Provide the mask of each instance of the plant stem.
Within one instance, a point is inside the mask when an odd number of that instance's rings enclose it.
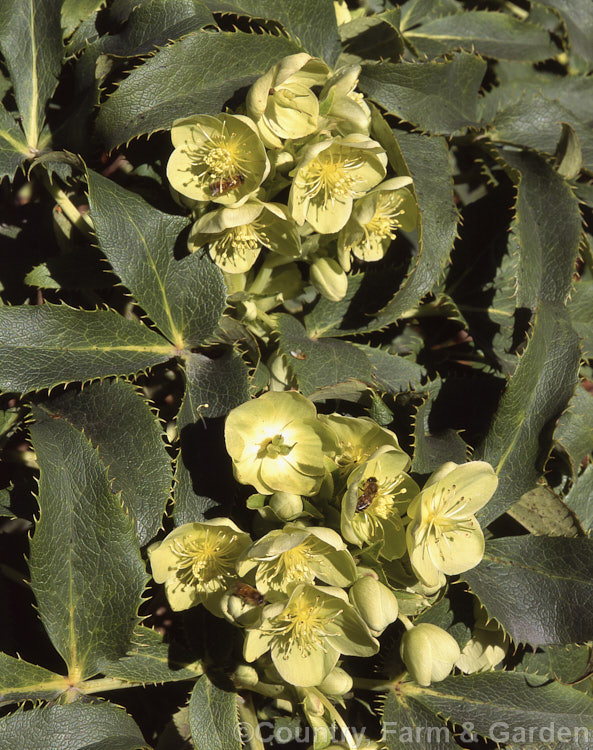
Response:
[[[259,726],[256,713],[253,704],[252,696],[248,693],[245,698],[239,698],[238,705],[239,717],[245,731],[244,747],[250,750],[265,750],[263,741],[260,735]]]
[[[87,237],[91,237],[91,231],[93,228],[93,223],[90,217],[85,214],[81,214],[77,207],[75,206],[65,192],[56,183],[52,183],[47,174],[43,174],[41,181],[43,185],[72,224],[83,234]]]
[[[344,720],[336,708],[326,696],[321,691],[316,688],[310,688],[311,692],[315,694],[327,710],[331,718],[340,728],[344,738],[351,750],[356,750],[357,744]]]

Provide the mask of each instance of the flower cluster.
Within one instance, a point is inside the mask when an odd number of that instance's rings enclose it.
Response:
[[[388,157],[382,145],[372,137],[371,110],[356,88],[361,66],[349,65],[332,73],[323,61],[301,52],[282,59],[250,87],[242,112],[194,116],[175,122],[171,135],[174,148],[167,165],[167,178],[181,200],[190,200],[196,219],[188,239],[192,252],[206,246],[211,257],[227,276],[227,285],[247,321],[275,306],[298,295],[309,281],[322,295],[334,300],[344,297],[353,256],[362,262],[382,259],[399,229],[411,230],[416,226],[417,210],[409,176],[388,176]],[[278,289],[271,272],[290,264],[290,271],[283,269],[284,284]],[[256,276],[251,270],[265,247],[265,253]],[[308,280],[301,275],[306,263],[309,269]]]
[[[379,650],[378,636],[399,617],[406,627],[400,653],[411,677],[424,686],[444,678],[455,665],[466,672],[488,668],[504,655],[503,637],[481,620],[472,639],[462,651],[453,637],[432,623],[412,624],[406,615],[416,616],[432,602],[446,583],[446,578],[477,566],[484,553],[484,537],[474,514],[489,501],[497,486],[496,474],[485,461],[443,465],[420,487],[410,473],[411,459],[400,447],[395,434],[366,418],[318,413],[312,402],[296,391],[269,391],[229,412],[224,434],[236,479],[256,489],[247,504],[259,513],[258,538],[253,539],[225,517],[181,526],[148,550],[155,581],[164,582],[172,609],[184,609],[199,603],[244,629],[244,659],[258,664],[269,680],[305,689],[323,690],[323,684],[342,683],[340,661],[343,656],[371,656]]]

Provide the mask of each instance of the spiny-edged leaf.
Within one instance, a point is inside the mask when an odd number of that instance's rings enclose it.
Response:
[[[568,180],[576,179],[580,173],[583,167],[583,162],[582,151],[579,139],[575,129],[569,123],[562,123],[562,134],[557,149],[556,157],[558,174]]]
[[[100,247],[118,276],[155,323],[178,349],[197,347],[213,333],[226,302],[226,293],[221,273],[208,256],[199,252],[186,255],[180,259],[175,258],[175,249],[180,240],[180,234],[188,225],[187,218],[166,214],[153,207],[138,195],[89,170],[88,177],[90,210]]]
[[[140,683],[160,683],[190,679],[194,679],[204,673],[201,662],[195,660],[181,648],[177,645],[164,642],[163,636],[155,631],[145,627],[138,627],[133,636],[133,644],[128,654],[117,661],[102,665],[102,672],[105,676]]]
[[[12,80],[16,101],[28,143],[31,148],[36,149],[45,120],[46,106],[56,87],[62,59],[62,34],[60,24],[60,13],[62,0],[3,0],[0,4],[0,48]]]
[[[375,274],[371,271],[348,275],[348,288],[346,294],[341,300],[335,302],[321,296],[314,304],[309,312],[305,315],[304,320],[308,332],[313,338],[332,336],[338,336],[348,335],[354,331],[364,327],[368,320],[366,298],[376,294],[377,288]]]
[[[445,724],[445,720],[438,716],[436,712],[426,707],[412,695],[391,691],[387,695],[383,705],[382,716],[383,738],[387,750],[438,750],[458,750],[459,746],[455,741],[453,734]]]
[[[419,235],[420,250],[415,265],[393,298],[378,314],[366,330],[375,330],[394,322],[406,311],[416,307],[424,295],[431,291],[442,276],[450,255],[457,229],[458,216],[455,206],[447,145],[442,138],[430,138],[414,134],[398,134],[397,140],[409,172],[414,181],[414,188],[420,212]]]
[[[43,699],[50,700],[68,690],[69,686],[67,678],[38,666],[0,652],[0,701],[17,701]]]
[[[212,359],[200,354],[190,354],[185,360],[186,390],[177,420],[177,424],[180,441],[180,452],[176,463],[174,496],[175,500],[174,514],[177,525],[202,520],[206,511],[224,500],[228,488],[227,498],[232,490],[229,486],[231,471],[229,466],[220,464],[220,451],[215,448],[222,439],[222,427],[218,418],[225,416],[233,408],[250,399],[247,365],[237,353],[230,351],[218,359]]]
[[[76,248],[76,251],[53,257],[46,262],[36,266],[25,276],[24,282],[29,285],[44,288],[73,290],[90,289],[106,289],[115,285],[117,280],[110,270],[104,259],[96,248]]]
[[[577,683],[573,687],[591,692],[591,646],[571,644],[559,646],[550,646],[533,653],[526,652],[521,661],[515,668],[518,671],[541,674],[546,674],[565,684]]]
[[[40,515],[31,544],[29,563],[32,589],[36,597],[41,619],[56,649],[67,664],[71,681],[75,683],[100,671],[102,661],[118,659],[128,651],[133,630],[138,620],[137,612],[147,578],[132,522],[126,513],[119,496],[113,492],[105,467],[97,452],[85,435],[63,419],[52,419],[41,408],[33,407],[33,415],[37,421],[31,426],[31,437],[40,469],[39,497]]]
[[[61,12],[61,20],[64,37],[68,37],[76,28],[80,23],[93,13],[98,10],[105,4],[106,0],[63,0]]]
[[[332,0],[300,0],[296,3],[292,0],[204,0],[205,4],[214,12],[230,12],[257,18],[266,18],[278,21],[283,25],[289,35],[313,56],[323,58],[330,66],[334,65],[340,52],[340,43],[334,7]]]
[[[590,534],[593,529],[593,464],[590,463],[579,477],[575,481],[567,495],[565,496],[564,501],[571,509],[578,518],[584,530]]]
[[[593,395],[580,384],[577,389],[567,409],[561,417],[554,433],[554,439],[563,446],[569,455],[574,472],[578,472],[580,466],[585,457],[593,451]]]
[[[472,634],[469,624],[472,621],[468,617],[466,623],[458,618],[458,608],[453,608],[450,596],[447,594],[425,610],[414,619],[414,625],[421,623],[428,623],[436,625],[450,633],[455,639],[461,649],[465,646]],[[466,596],[462,602],[466,605],[472,606],[472,600],[470,596]]]
[[[497,619],[509,635],[517,642],[525,642],[535,646],[571,643],[593,639],[593,540],[585,538],[572,538],[525,535],[487,541],[483,562],[462,576],[487,610],[488,615]],[[523,602],[523,606],[516,607],[518,601]]]
[[[589,357],[593,356],[593,281],[587,280],[579,279],[574,286],[568,305],[571,321],[581,340],[583,351],[583,355]]]
[[[511,229],[512,233],[510,243],[517,261],[517,307],[536,308],[540,300],[563,306],[571,289],[571,282],[579,247],[581,224],[578,202],[566,181],[540,156],[526,152],[504,152],[500,153],[511,170],[511,176],[518,186],[516,212]]]
[[[191,747],[191,733],[189,725],[189,710],[187,704],[175,712],[172,717],[159,736],[155,750],[189,750]]]
[[[587,737],[593,729],[593,700],[570,687],[551,681],[545,676],[528,675],[520,672],[494,671],[480,674],[451,676],[426,688],[405,684],[403,700],[418,702],[427,709],[447,718],[454,724],[470,727],[464,736],[469,740],[471,731],[498,742],[517,741],[518,732],[525,732],[525,741],[518,740],[518,746],[526,749],[530,745],[528,732],[530,728],[537,734],[543,727],[567,727],[571,737],[583,737],[583,727]],[[589,745],[571,744],[571,750],[585,750]],[[543,750],[544,744],[537,743]]]
[[[107,470],[114,491],[121,492],[124,505],[134,522],[140,545],[146,544],[161,528],[162,518],[171,488],[171,462],[161,435],[162,429],[146,403],[131,384],[118,380],[91,383],[79,392],[69,391],[42,404],[40,408],[55,419],[61,418],[80,431],[84,431],[85,436],[97,450],[101,460]]]
[[[593,5],[587,0],[538,0],[538,3],[549,7],[557,11],[565,22],[571,48],[576,54],[585,58],[593,63],[593,49],[591,43],[593,36]]]
[[[31,154],[26,142],[22,131],[16,124],[13,118],[0,102],[0,180],[6,176],[12,180],[17,169]]]
[[[150,750],[150,746],[145,743],[140,730],[132,718],[121,708],[107,702],[91,704],[78,701],[65,705],[57,705],[33,708],[27,711],[21,710],[0,720],[0,750]]]
[[[383,60],[393,62],[397,62],[404,52],[404,42],[398,29],[386,20],[386,13],[379,16],[368,16],[356,18],[351,21],[340,26],[339,31],[344,50],[340,58],[340,63],[349,64],[372,60]]]
[[[562,123],[568,123],[573,127],[578,137],[581,149],[583,163],[586,168],[593,169],[593,135],[588,125],[580,120],[571,112],[557,102],[543,98],[541,94],[536,98],[517,101],[500,110],[488,126],[487,131],[488,135],[493,141],[513,144],[544,152],[551,155],[555,154],[562,137]]]
[[[507,510],[508,514],[532,534],[537,535],[572,537],[583,535],[579,525],[574,516],[559,496],[546,486],[539,486],[523,495],[520,499]]]
[[[558,53],[558,49],[552,42],[548,33],[544,30],[528,22],[519,20],[505,13],[482,11],[474,11],[430,19],[406,33],[406,38],[420,54],[430,57],[436,57],[460,48],[486,56],[498,59],[540,61],[555,57]]]
[[[578,340],[563,308],[542,304],[536,314],[531,337],[501,399],[489,431],[483,443],[476,451],[476,456],[490,463],[500,479],[495,494],[478,515],[481,524],[486,525],[499,516],[526,492],[534,488],[541,473],[542,464],[551,446],[549,426],[566,408],[576,386],[580,354]]]
[[[237,693],[224,691],[212,683],[207,676],[204,675],[198,679],[190,697],[189,708],[189,719],[192,739],[196,750],[240,750],[241,746],[237,709]]]
[[[417,63],[385,63],[364,65],[359,82],[359,89],[389,112],[431,134],[450,134],[462,128],[476,126],[479,120],[478,94],[483,77],[486,71],[486,62],[471,54],[461,53],[455,55],[451,60],[443,62]]]
[[[317,390],[353,379],[368,383],[372,382],[372,370],[370,361],[364,353],[351,343],[335,339],[325,338],[317,340],[310,338],[301,323],[295,318],[285,314],[277,315],[279,349],[298,381],[300,390],[307,396]]]
[[[396,354],[392,354],[386,350],[356,343],[357,348],[366,354],[370,361],[373,373],[372,377],[379,390],[395,394],[413,389],[420,388],[421,382],[426,376],[426,370],[412,359],[405,358]]]
[[[145,63],[133,70],[114,93],[101,107],[97,121],[97,134],[107,148],[112,148],[139,136],[170,128],[175,120],[200,113],[214,115],[221,111],[225,102],[238,90],[250,85],[279,59],[303,50],[293,42],[283,37],[242,33],[214,33],[201,30],[158,52]],[[151,91],[151,96],[147,99],[145,91]]]
[[[158,363],[165,362],[175,354],[174,348],[159,335],[140,323],[126,319],[112,311],[96,311],[78,310],[62,305],[46,304],[36,306],[0,307],[0,387],[7,391],[23,392],[54,387],[58,384],[76,380],[87,380],[111,375],[136,373]]]
[[[413,428],[414,454],[412,470],[420,474],[426,474],[430,473],[446,462],[451,461],[458,463],[465,463],[468,453],[468,446],[457,432],[450,428],[431,430],[430,423],[430,417],[432,409],[441,389],[442,381],[437,380],[429,383],[425,398],[416,411]]]
[[[401,8],[401,27],[402,31],[413,28],[417,25],[433,18],[459,13],[461,9],[457,0],[408,0]]]

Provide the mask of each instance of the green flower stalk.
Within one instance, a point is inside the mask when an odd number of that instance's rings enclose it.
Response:
[[[253,485],[258,492],[265,495],[280,491],[301,495],[311,495],[319,490],[326,472],[323,452],[331,451],[331,435],[316,417],[316,409],[312,402],[297,392],[269,392],[232,410],[227,417],[225,435],[227,450],[233,461],[233,468],[236,479],[241,483]]]
[[[301,53],[285,57],[254,83],[247,95],[246,103],[247,113],[256,123],[263,142],[270,148],[281,148],[285,139],[300,139],[312,134],[318,129],[319,103],[317,98],[311,90],[312,86],[324,84],[329,71],[325,62]]]
[[[386,448],[381,448],[368,460],[354,470],[348,478],[346,493],[342,501],[341,518],[341,528],[343,537],[348,541],[359,546],[380,543],[380,556],[388,560],[393,560],[403,556],[406,550],[406,540],[403,521],[401,515],[419,490],[417,484],[405,473],[410,464],[410,459],[403,451]]]
[[[431,476],[422,491],[409,506],[407,513],[411,520],[407,529],[407,546],[412,566],[421,583],[430,588],[438,588],[445,583],[444,575],[455,575],[473,568],[481,561],[484,551],[484,537],[474,513],[483,507],[495,492],[498,480],[491,466],[482,460],[459,465],[449,461]]]
[[[242,577],[256,568],[255,574],[256,588],[271,600],[283,599],[299,584],[311,584],[318,579],[329,585],[341,588],[352,584],[356,579],[356,569],[355,562],[339,534],[331,529],[322,527],[314,527],[302,528],[296,525],[288,524],[282,529],[272,531],[244,551],[242,558],[237,565],[237,570]]]
[[[171,135],[174,148],[167,165],[167,178],[175,190],[189,198],[200,201],[212,201],[225,205],[238,204],[259,187],[269,172],[269,164],[264,146],[260,139],[254,124],[249,118],[241,115],[221,114],[217,116],[198,115],[174,122]]]
[[[209,255],[221,269],[230,274],[245,273],[253,266],[264,246],[283,256],[296,257],[300,256],[300,237],[295,223],[289,216],[285,207],[277,204],[249,200],[238,207],[222,208],[206,214],[200,218],[192,228],[188,241],[189,249],[194,251],[208,244]]]
[[[166,595],[172,609],[176,611],[184,610],[201,603],[215,614],[220,614],[218,605],[223,594],[237,577],[235,566],[238,559],[251,542],[249,535],[241,531],[229,518],[216,518],[208,521],[185,524],[175,529],[164,539],[149,546],[148,553],[154,580],[158,583],[164,583]]]
[[[450,674],[460,654],[460,650],[456,641],[448,632],[437,626],[429,623],[421,623],[411,627],[403,634],[400,646],[400,654],[410,675],[419,685],[427,687],[433,682],[441,681]]]
[[[289,196],[289,209],[297,224],[303,225],[306,220],[318,233],[325,234],[337,232],[345,225],[351,214],[354,199],[362,196],[384,178],[386,171],[387,157],[381,145],[363,135],[353,134],[349,136],[325,140],[305,147],[292,174],[294,179]]]
[[[301,687],[313,687],[321,684],[336,666],[341,654],[366,657],[377,653],[379,645],[355,610],[341,598],[330,594],[315,586],[300,585],[295,588],[287,602],[277,602],[265,607],[263,622],[259,628],[247,631],[244,646],[244,658],[251,663],[269,651],[274,665],[283,679],[290,684]]]
[[[384,182],[355,202],[351,217],[340,233],[338,239],[338,257],[345,271],[351,270],[351,253],[360,260],[370,262],[379,260],[384,257],[398,230],[411,231],[417,224],[417,207],[413,195],[407,188],[413,181],[408,177],[396,177]]]

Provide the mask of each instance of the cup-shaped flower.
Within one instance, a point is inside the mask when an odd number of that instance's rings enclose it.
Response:
[[[268,494],[280,491],[303,495],[314,494],[320,487],[325,474],[324,450],[328,450],[331,437],[322,423],[317,420],[315,405],[301,394],[291,391],[279,392],[267,392],[258,398],[238,406],[228,414],[225,429],[226,448],[233,461],[233,468],[236,479],[241,483],[253,485],[259,493]]]
[[[285,207],[278,204],[250,200],[237,207],[222,208],[205,214],[193,226],[188,241],[189,248],[194,251],[207,244],[210,256],[221,269],[228,273],[245,273],[253,266],[263,247],[284,256],[298,257],[300,253],[300,238],[296,225],[287,212]]]
[[[355,562],[339,534],[331,529],[323,527],[312,527],[304,528],[288,523],[284,528],[271,531],[246,550],[237,565],[237,571],[244,576],[257,566],[255,574],[256,587],[270,600],[284,598],[299,584],[312,584],[316,578],[338,588],[351,585],[356,579],[356,571]]]
[[[340,233],[338,239],[338,257],[343,268],[347,271],[351,268],[351,254],[363,261],[377,261],[384,257],[398,230],[411,231],[417,224],[417,208],[415,200],[407,186],[412,183],[411,178],[403,176],[390,179],[385,181],[355,202],[350,219]]]
[[[400,449],[396,435],[391,431],[378,425],[375,421],[367,417],[351,417],[333,413],[328,415],[319,415],[318,419],[324,423],[334,434],[337,447],[334,460],[342,473],[349,473],[356,465],[365,461],[378,449],[387,446],[399,451]]]
[[[311,90],[311,86],[323,84],[327,77],[328,69],[325,63],[304,53],[300,53],[283,58],[254,83],[247,94],[246,103],[247,113],[257,124],[262,139],[267,146],[273,148],[281,148],[284,139],[299,139],[314,133],[318,126],[319,104],[318,99]]]
[[[455,575],[473,568],[481,561],[484,551],[484,536],[474,514],[486,504],[496,490],[498,479],[491,466],[482,460],[459,465],[452,462],[446,463],[431,476],[421,492],[410,505],[407,512],[411,520],[407,529],[407,545],[412,567],[421,582],[430,588],[442,584],[443,575]]]
[[[312,144],[304,148],[300,158],[292,174],[294,179],[289,196],[289,208],[298,225],[303,225],[306,220],[318,233],[325,234],[337,232],[345,225],[351,214],[354,199],[359,198],[383,179],[386,172],[387,157],[381,145],[361,134],[353,134],[346,137],[337,137]]]
[[[371,123],[371,111],[364,99],[363,95],[355,91],[362,66],[355,64],[340,68],[332,75],[323,88],[320,95],[320,101],[321,125],[327,127],[332,131],[335,127],[342,136],[354,133],[369,135]]]
[[[375,634],[381,634],[386,627],[397,619],[398,613],[398,601],[393,592],[373,575],[363,575],[349,589],[349,599],[369,628]]]
[[[183,610],[202,603],[217,613],[217,604],[226,590],[237,578],[235,566],[238,559],[251,542],[249,535],[241,531],[229,518],[217,518],[206,521],[185,524],[175,529],[161,541],[153,544],[147,549],[154,580],[158,583],[164,583],[166,595],[172,609],[176,611]]]
[[[420,623],[408,630],[403,634],[400,646],[400,655],[411,677],[421,686],[428,686],[433,682],[441,681],[451,672],[460,654],[460,649],[455,639],[448,632],[437,626],[429,623]]]
[[[366,657],[377,653],[379,645],[355,610],[340,597],[334,596],[317,587],[303,584],[296,587],[287,602],[277,602],[265,607],[263,622],[259,628],[247,631],[244,646],[244,658],[251,663],[269,650],[275,667],[283,679],[290,684],[302,687],[319,686],[335,667],[341,654]]]
[[[187,197],[201,201],[213,201],[225,205],[236,204],[260,187],[269,170],[269,164],[264,146],[260,139],[254,124],[249,118],[241,115],[221,114],[215,117],[207,115],[199,115],[176,121],[173,126],[171,136],[174,148],[167,165],[167,177],[173,188]]]
[[[310,271],[310,280],[313,285],[325,298],[334,301],[340,301],[346,294],[348,287],[348,280],[346,274],[337,261],[332,258],[324,257],[319,257],[311,264]]]
[[[379,543],[381,556],[389,561],[403,556],[406,550],[406,538],[401,515],[418,491],[418,485],[405,473],[410,463],[410,459],[403,451],[380,447],[368,460],[352,471],[347,482],[347,490],[342,500],[341,517],[341,526],[342,534],[346,540],[359,546]]]

